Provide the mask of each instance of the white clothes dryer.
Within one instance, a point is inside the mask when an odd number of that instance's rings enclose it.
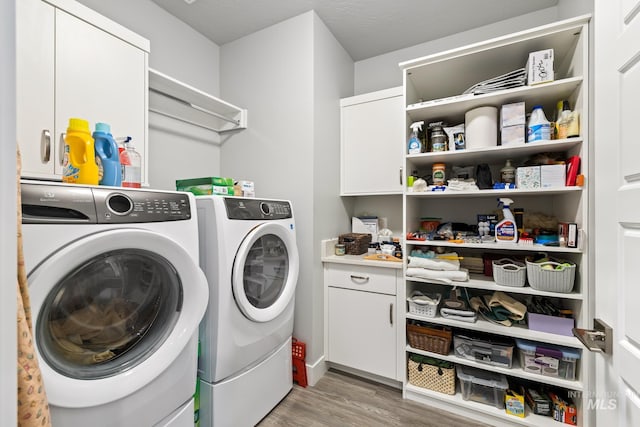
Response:
[[[208,427],[232,426],[236,427],[253,426],[272,410],[292,388],[291,339],[293,328],[294,296],[298,278],[299,260],[294,219],[291,203],[283,200],[267,200],[214,196],[196,196],[200,237],[200,265],[208,280],[210,288],[209,305],[200,327],[202,344],[199,368],[201,401],[200,406],[201,425]]]
[[[155,426],[192,427],[194,422],[194,394],[197,382],[198,326],[205,312],[208,296],[207,280],[198,265],[197,221],[194,196],[186,193],[90,186],[22,180],[23,244],[34,323],[34,341],[50,406],[53,426]]]

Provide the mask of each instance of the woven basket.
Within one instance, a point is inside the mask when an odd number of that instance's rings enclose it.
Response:
[[[576,270],[576,265],[572,263],[570,265],[564,265],[558,262],[550,261],[534,263],[526,260],[527,270],[527,277],[531,288],[541,291],[546,291],[562,293],[569,293],[573,290]],[[553,269],[545,269],[544,266],[551,266]]]
[[[449,355],[452,338],[452,333],[451,329],[444,327],[440,328],[416,325],[412,324],[407,324],[407,338],[411,347],[421,350],[440,354]]]
[[[345,245],[345,253],[348,255],[359,255],[367,253],[369,245],[371,242],[372,238],[371,234],[365,233],[348,233],[340,235],[338,239],[338,243]]]
[[[492,261],[493,275],[495,283],[502,286],[519,287],[525,286],[527,269],[524,263],[507,258],[504,258]]]
[[[451,395],[455,394],[456,385],[455,382],[455,367],[448,368],[432,365],[425,363],[419,363],[409,359],[408,362],[408,371],[409,383],[414,385],[420,387]]]

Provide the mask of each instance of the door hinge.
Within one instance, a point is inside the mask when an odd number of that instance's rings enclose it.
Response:
[[[610,326],[600,319],[594,319],[594,329],[589,330],[578,328],[572,328],[573,335],[579,339],[588,350],[595,352],[601,352],[610,355],[612,354],[613,346],[613,330]]]

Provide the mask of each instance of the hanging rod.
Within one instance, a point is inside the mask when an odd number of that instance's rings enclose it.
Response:
[[[229,118],[223,115],[209,110],[177,97],[154,88],[149,87],[149,91],[153,92],[173,100],[187,106],[212,116],[234,124],[234,125],[239,126],[241,125],[240,121],[235,119]],[[219,130],[212,128],[175,116],[157,110],[149,108],[149,110],[154,112],[160,114],[192,124],[214,131],[219,132]]]
[[[204,125],[191,120],[186,119],[154,108],[150,107],[147,109],[151,112],[183,122],[189,124],[219,133],[227,132],[235,129],[223,130]]]

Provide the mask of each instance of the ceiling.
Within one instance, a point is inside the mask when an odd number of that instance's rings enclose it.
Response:
[[[559,0],[151,0],[220,46],[310,10],[314,10],[353,59],[357,61],[443,37],[545,8],[556,6]]]

